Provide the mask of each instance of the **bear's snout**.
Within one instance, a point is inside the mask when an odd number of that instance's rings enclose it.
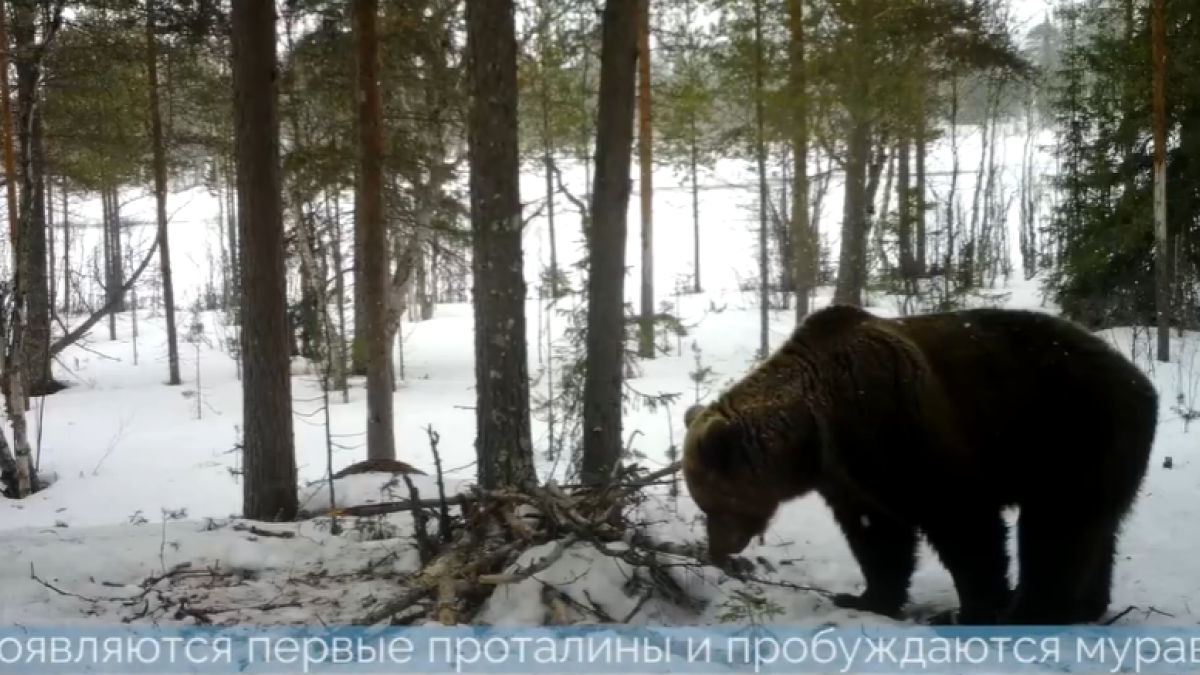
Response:
[[[707,517],[708,554],[715,566],[727,567],[731,556],[738,554],[745,550],[753,538],[765,532],[769,520],[743,515],[718,514]]]

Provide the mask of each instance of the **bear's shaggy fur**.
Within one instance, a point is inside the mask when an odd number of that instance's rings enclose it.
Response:
[[[765,531],[780,504],[814,491],[822,496],[843,532],[867,582],[862,595],[840,594],[837,605],[897,617],[907,600],[920,534],[924,535],[952,577],[959,599],[959,624],[1065,624],[1098,621],[1108,609],[1118,531],[1136,499],[1147,468],[1157,427],[1158,393],[1136,366],[1098,337],[1063,319],[1032,311],[975,309],[886,320],[849,306],[833,306],[811,314],[783,346],[710,405],[687,410],[683,470],[690,493],[707,518],[710,557],[722,565]],[[1013,592],[1008,579],[1007,528],[1002,511],[1019,506],[1019,583]]]

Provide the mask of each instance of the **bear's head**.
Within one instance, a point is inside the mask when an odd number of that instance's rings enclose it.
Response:
[[[776,477],[769,476],[777,463],[763,453],[769,451],[760,444],[761,433],[754,431],[746,420],[732,416],[715,407],[692,406],[685,414],[686,433],[682,462],[682,471],[691,496],[706,517],[709,557],[714,564],[726,567],[731,557],[744,550],[754,537],[764,534],[781,501]]]

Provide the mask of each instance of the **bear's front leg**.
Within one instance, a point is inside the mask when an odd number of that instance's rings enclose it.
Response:
[[[898,619],[907,600],[910,581],[915,570],[918,539],[918,529],[896,521],[867,505],[839,494],[829,493],[823,495],[841,529],[866,581],[866,589],[860,594],[841,593],[834,596],[833,603],[840,608],[869,612]]]

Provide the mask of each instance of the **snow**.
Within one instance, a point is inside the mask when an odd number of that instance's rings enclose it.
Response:
[[[193,621],[164,597],[192,589],[191,603],[219,623],[336,623],[354,620],[397,592],[399,578],[419,567],[407,514],[340,522],[348,530],[334,533],[326,520],[274,526],[238,520],[242,496],[236,447],[242,402],[236,362],[224,348],[224,329],[216,315],[203,314],[205,340],[180,345],[184,386],[167,388],[163,317],[141,312],[135,341],[129,314],[119,317],[117,340],[109,341],[105,322],[63,354],[56,370],[72,387],[34,404],[30,417],[41,473],[55,480],[49,488],[25,500],[0,502],[0,595],[0,624],[43,625]],[[643,364],[632,384],[645,393],[678,392],[680,401],[666,408],[629,410],[624,431],[651,469],[667,465],[666,450],[683,437],[683,410],[696,399],[694,345],[715,375],[698,394],[701,401],[747,369],[757,348],[759,315],[754,293],[737,290],[753,264],[753,188],[705,189],[702,194],[704,295],[675,295],[676,276],[691,269],[690,194],[668,170],[656,177],[656,280],[660,300],[673,302],[690,330],[667,355]],[[1192,624],[1200,590],[1195,582],[1200,461],[1188,417],[1200,394],[1200,336],[1174,336],[1172,363],[1159,365],[1150,358],[1148,333],[1123,328],[1106,334],[1150,373],[1163,396],[1161,425],[1146,488],[1122,540],[1112,610],[1137,607],[1120,619],[1123,624]],[[395,397],[398,457],[433,475],[429,430],[437,432],[450,495],[466,490],[474,476],[474,377],[471,308],[443,303],[432,320],[404,325],[404,380]],[[704,624],[726,621],[745,585],[713,569],[681,571],[675,580],[702,603],[690,610],[660,600],[642,601],[628,564],[578,545],[538,577],[497,588],[478,619],[508,626],[543,624],[546,586],[617,619],[635,623]],[[887,622],[882,618],[833,608],[823,595],[796,589],[798,585],[852,592],[862,585],[859,570],[825,505],[815,496],[784,505],[765,538],[744,552],[770,583],[759,587],[780,613],[763,621],[796,624]],[[326,430],[321,391],[303,362],[293,368],[296,444],[303,509],[318,511],[332,506],[324,476],[362,459],[366,416],[362,382],[355,382],[348,404],[332,393]],[[172,195],[181,328],[191,323],[188,307],[210,274],[202,251],[215,245],[216,199],[197,188]],[[697,510],[681,482],[678,500],[656,487],[640,508],[649,533],[660,540],[694,544],[704,537]],[[950,577],[926,548],[912,588],[915,614],[930,613],[957,604]],[[386,475],[350,475],[335,482],[337,506],[406,499],[407,485]],[[1015,281],[1002,289],[1006,306],[1054,311],[1039,295],[1036,281]],[[531,300],[528,307],[531,375],[542,369],[539,328],[548,309]],[[543,218],[529,226],[527,279],[547,260]],[[635,298],[638,243],[635,194],[631,208],[628,293]],[[1016,134],[1007,140],[1005,190],[1014,190],[1022,141]],[[749,183],[744,163],[726,161],[709,185]],[[835,231],[842,197],[836,180],[825,198],[824,231]],[[791,311],[772,313],[771,342],[781,342],[792,327]],[[567,266],[581,248],[569,235],[560,235],[560,261]],[[565,198],[559,202],[560,233],[579,230]],[[429,476],[412,476],[423,499],[437,495],[438,485]],[[973,135],[962,138],[963,168],[977,166]],[[143,589],[144,579],[166,574],[188,578],[184,588],[162,582]],[[551,552],[554,543],[527,552],[517,564],[524,567]],[[895,299],[873,297],[872,311],[896,314]],[[546,424],[533,422],[539,456],[546,442]],[[582,194],[582,170],[567,175],[576,194]],[[969,198],[973,177],[960,177],[960,198]],[[133,219],[153,205],[144,199],[130,207]],[[539,176],[528,176],[524,190],[537,196]],[[206,570],[234,571],[233,579]],[[941,155],[930,171],[948,164]]]

